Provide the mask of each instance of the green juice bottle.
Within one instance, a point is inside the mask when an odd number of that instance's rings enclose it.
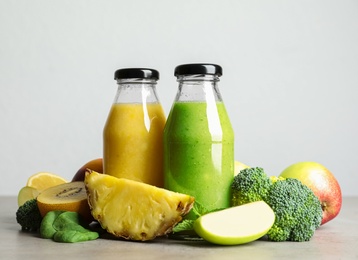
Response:
[[[164,130],[164,187],[170,190],[191,195],[208,210],[220,209],[229,207],[231,198],[231,186],[234,176],[234,133],[218,87],[219,78],[222,74],[222,68],[214,64],[186,64],[175,67],[175,74],[179,83],[178,91],[167,120]],[[194,217],[190,212],[187,218]]]

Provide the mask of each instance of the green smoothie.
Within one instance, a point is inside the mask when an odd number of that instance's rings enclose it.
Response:
[[[234,133],[223,102],[210,103],[200,102],[177,102],[174,103],[164,131],[164,158],[165,188],[174,191],[191,195],[206,208],[210,210],[230,207],[231,191],[230,187],[234,176]]]

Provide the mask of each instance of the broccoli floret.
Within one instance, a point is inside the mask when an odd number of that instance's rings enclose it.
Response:
[[[272,227],[267,234],[269,240],[276,241],[295,241],[300,242],[305,241],[309,241],[313,235],[315,231],[320,225],[322,218],[322,211],[319,199],[315,195],[313,191],[296,179],[287,178],[289,179],[279,179],[273,182],[268,195],[265,201],[274,210],[276,219]]]
[[[257,167],[255,168],[247,168],[240,171],[235,177],[232,184],[232,206],[236,206],[241,205],[252,202],[263,200],[267,197],[268,192],[271,185],[271,181],[262,168]]]
[[[29,231],[37,231],[40,227],[42,219],[42,217],[38,208],[37,201],[36,199],[27,200],[24,204],[19,207],[16,213],[16,218],[17,222],[21,225],[22,229],[22,230]]]
[[[310,240],[316,230],[320,225],[322,218],[322,211],[319,199],[315,195],[311,189],[310,189],[300,181],[296,179],[276,177],[274,176],[269,177],[264,172],[262,168],[251,168],[242,170],[234,179],[232,186],[232,202],[233,206],[240,205],[260,200],[265,201],[273,210],[275,214],[275,222],[267,234],[268,239],[272,241],[306,241]]]

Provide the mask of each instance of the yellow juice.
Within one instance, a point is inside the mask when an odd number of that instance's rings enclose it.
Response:
[[[116,103],[112,105],[103,133],[103,159],[104,173],[121,178],[126,178],[150,184],[159,187],[163,187],[164,178],[163,175],[163,132],[166,119],[162,107],[160,103],[130,104]]]

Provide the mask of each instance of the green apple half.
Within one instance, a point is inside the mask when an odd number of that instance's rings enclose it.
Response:
[[[18,194],[18,205],[19,207],[23,205],[26,201],[33,199],[34,199],[38,196],[39,192],[38,190],[32,187],[26,186],[21,188]]]
[[[258,239],[265,235],[272,226],[275,220],[275,215],[270,206],[263,201],[259,201],[229,208],[219,211],[209,213],[198,218],[194,223],[194,229],[197,234],[205,240],[215,244],[226,245],[234,245],[248,243]]]

